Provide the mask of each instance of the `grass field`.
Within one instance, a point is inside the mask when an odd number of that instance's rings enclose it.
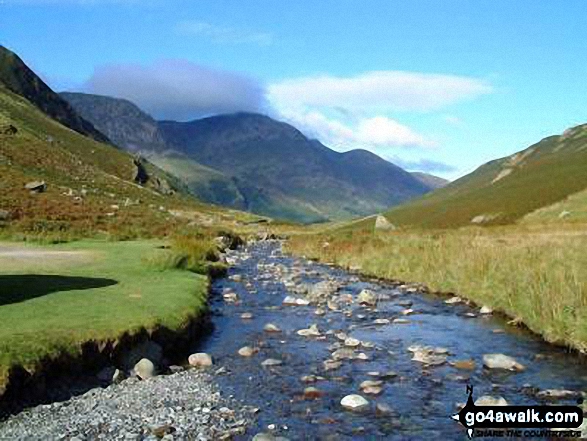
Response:
[[[114,339],[125,333],[132,333],[142,328],[151,329],[159,325],[179,330],[187,320],[205,310],[208,284],[206,276],[176,268],[168,262],[174,261],[175,251],[161,249],[162,241],[107,242],[82,241],[74,243],[41,247],[11,243],[0,243],[0,389],[5,381],[10,365],[17,364],[33,370],[42,358],[56,356],[62,352],[76,354],[84,341]],[[201,257],[208,252],[205,244],[200,247]]]
[[[435,231],[373,232],[373,228],[362,222],[355,228],[347,228],[318,234],[294,236],[288,246],[292,252],[345,266],[359,266],[363,273],[386,278],[426,284],[432,291],[451,292],[470,299],[478,304],[490,306],[520,320],[535,332],[541,334],[547,341],[567,345],[582,351],[587,351],[587,256],[584,251],[587,246],[587,228],[583,225],[564,224],[557,227],[534,225]]]

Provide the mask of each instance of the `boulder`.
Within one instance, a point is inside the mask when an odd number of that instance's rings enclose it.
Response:
[[[281,360],[273,359],[270,358],[265,360],[260,364],[264,367],[273,367],[282,365],[283,363]]]
[[[47,188],[47,184],[43,181],[35,181],[27,183],[24,187],[24,188],[28,190],[32,193],[41,193],[45,192]]]
[[[444,348],[435,348],[416,345],[408,347],[408,351],[412,352],[413,354],[412,360],[428,365],[434,366],[443,364],[446,362],[448,351]]]
[[[325,393],[315,387],[308,387],[304,389],[304,399],[309,400],[313,400],[321,398],[324,394]]]
[[[493,313],[493,309],[488,306],[485,305],[480,309],[479,313],[485,315],[487,314],[488,315]]]
[[[256,352],[255,348],[253,348],[249,346],[244,346],[238,350],[238,354],[243,357],[252,357],[255,353]]]
[[[163,357],[163,350],[160,345],[152,341],[143,341],[143,342],[135,346],[127,353],[123,357],[121,363],[122,367],[127,371],[133,368],[134,365],[139,362],[139,360],[146,358],[156,365],[160,365]]]
[[[11,124],[4,128],[3,127],[2,134],[12,136],[18,133],[18,129],[13,125]]]
[[[316,324],[312,324],[308,329],[302,329],[297,331],[297,334],[301,336],[308,337],[316,337],[321,336],[321,333],[318,328]]]
[[[558,400],[579,398],[582,396],[582,392],[570,390],[560,389],[549,389],[538,392],[536,395],[538,399],[554,400]]]
[[[281,329],[274,324],[273,323],[269,323],[264,326],[264,331],[270,333],[277,333],[281,332]]]
[[[525,368],[525,366],[516,361],[514,358],[503,354],[484,354],[483,357],[483,363],[486,368],[491,369],[499,369],[511,371],[523,371]]]
[[[157,375],[156,369],[154,363],[150,360],[146,358],[142,358],[133,368],[133,372],[135,376],[139,377],[140,379],[145,380],[153,377]]]
[[[375,225],[375,230],[386,231],[392,231],[396,229],[396,227],[383,216],[379,214],[376,218]]]
[[[144,185],[149,181],[149,176],[145,167],[143,163],[143,159],[140,157],[136,157],[132,159],[134,168],[133,172],[133,176],[132,178],[134,182],[140,185]]]
[[[348,410],[354,411],[358,411],[365,410],[369,406],[369,402],[365,398],[360,395],[354,394],[345,396],[340,403],[342,407]]]
[[[474,403],[477,406],[506,406],[509,404],[508,403],[503,397],[499,396],[492,396],[486,395],[478,398]]]
[[[0,209],[0,221],[8,221],[10,218],[10,212],[6,210]]]
[[[212,358],[209,354],[205,353],[194,353],[189,356],[188,361],[189,365],[195,367],[202,368],[206,368],[212,366],[213,362]]]
[[[372,291],[367,289],[363,289],[359,294],[357,298],[357,300],[360,304],[370,306],[375,306],[377,303],[377,295],[373,292]]]

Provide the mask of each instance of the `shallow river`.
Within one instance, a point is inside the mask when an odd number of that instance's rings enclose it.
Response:
[[[355,276],[335,268],[284,255],[278,242],[266,242],[230,254],[234,264],[227,278],[214,281],[212,303],[215,331],[196,348],[213,354],[216,363],[227,371],[217,377],[221,389],[248,404],[259,408],[257,426],[250,429],[247,437],[259,432],[269,432],[292,439],[466,439],[464,429],[450,417],[466,399],[466,384],[473,384],[475,398],[485,395],[504,397],[510,404],[545,404],[536,392],[547,389],[587,390],[587,366],[584,359],[544,343],[536,336],[508,325],[502,320],[462,304],[447,305],[444,298],[418,293],[410,293],[396,286],[361,281]],[[323,281],[328,281],[320,299],[330,298],[330,307],[322,304],[324,315],[315,314],[317,305],[287,306],[282,303],[288,294],[304,299],[304,291]],[[513,357],[527,369],[517,374],[483,368],[483,354],[502,353]],[[350,394],[360,394],[369,401],[369,408],[361,412],[349,412],[340,405],[341,398]],[[413,360],[415,345],[435,347],[431,364]],[[356,297],[364,289],[370,290],[380,298],[376,308],[361,306]],[[332,352],[345,347],[345,335],[361,341],[347,340],[351,347],[334,354],[343,358],[339,368],[332,362],[325,368],[324,361],[333,359]],[[365,394],[359,387],[364,380],[382,381],[369,391],[379,394]],[[320,336],[301,336],[296,332],[317,325]],[[242,346],[250,346],[257,352],[248,358],[236,354]],[[269,323],[276,325],[282,332],[266,332],[263,327]],[[280,366],[261,366],[266,359],[280,360]],[[576,404],[575,398],[556,401],[561,404]],[[241,318],[242,313],[251,313],[253,318]]]

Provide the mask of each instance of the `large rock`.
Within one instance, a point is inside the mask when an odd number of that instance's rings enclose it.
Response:
[[[340,403],[345,409],[353,411],[358,411],[365,410],[369,406],[369,402],[365,398],[360,395],[352,394],[353,395],[348,395],[343,398]]]
[[[122,357],[122,367],[127,371],[133,368],[134,365],[138,363],[138,361],[144,358],[148,359],[156,365],[160,365],[163,357],[163,350],[160,345],[152,341],[145,341],[135,346],[127,353]]]
[[[509,404],[508,403],[503,397],[499,396],[492,396],[486,395],[478,398],[474,403],[477,406],[506,406]]]
[[[413,353],[412,360],[428,365],[434,366],[444,364],[447,359],[448,351],[444,348],[437,348],[415,345],[408,347],[409,351]]]
[[[383,216],[379,214],[376,218],[375,225],[375,230],[388,231],[392,231],[396,229],[396,227]]]
[[[143,163],[143,159],[141,157],[137,157],[133,159],[133,164],[134,168],[133,173],[133,181],[140,185],[144,185],[149,181],[149,176],[147,171]]]
[[[0,209],[0,221],[8,221],[10,217],[10,212],[6,210]]]
[[[209,354],[205,353],[194,353],[189,356],[188,362],[191,366],[201,368],[206,368],[212,366],[213,362],[212,358]]]
[[[47,184],[43,181],[34,181],[26,184],[24,188],[28,190],[32,193],[41,193],[45,192],[47,188]]]
[[[483,357],[483,363],[486,368],[491,369],[499,369],[513,371],[522,371],[526,368],[512,357],[502,354],[485,354]]]
[[[374,306],[377,304],[377,295],[372,291],[367,289],[363,289],[359,294],[357,298],[358,302],[363,305]]]
[[[156,368],[153,362],[147,358],[143,358],[134,366],[133,371],[134,375],[138,377],[143,380],[145,380],[154,377],[157,373]]]

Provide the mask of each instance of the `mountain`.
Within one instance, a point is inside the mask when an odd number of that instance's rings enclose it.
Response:
[[[185,229],[192,223],[211,225],[227,224],[254,219],[251,215],[229,211],[195,201],[174,177],[144,160],[138,162],[134,156],[110,144],[99,142],[70,129],[54,118],[53,107],[37,106],[38,102],[51,103],[69,111],[70,121],[84,121],[67,105],[61,106],[59,97],[47,86],[40,87],[40,80],[28,68],[20,70],[26,75],[16,78],[0,77],[0,235],[32,235],[58,240],[62,238],[99,234],[127,238],[148,235],[165,235],[176,228]],[[13,59],[4,54],[0,61],[0,72],[12,71]],[[13,91],[15,80],[20,86],[22,96]]]
[[[444,187],[449,184],[450,181],[440,177],[430,174],[422,172],[411,172],[412,176],[424,183],[426,185],[433,189],[436,189]]]
[[[227,114],[186,122],[160,121],[159,126],[165,140],[170,147],[199,163],[217,170],[233,178],[245,200],[246,208],[255,213],[304,222],[312,222],[368,215],[428,192],[431,188],[400,168],[365,150],[355,150],[343,153],[335,152],[315,140],[308,139],[299,131],[290,125],[259,114],[247,113]]]
[[[218,171],[202,165],[180,153],[172,151],[163,138],[157,122],[149,115],[134,104],[127,100],[92,94],[63,92],[59,95],[72,105],[75,111],[94,124],[101,132],[107,134],[114,144],[131,152],[139,154],[147,158],[153,164],[175,176],[194,196],[203,201],[238,209],[246,209],[244,198],[231,178]]]
[[[78,114],[89,121],[101,132],[107,135],[110,140],[116,145],[130,151],[146,150],[163,151],[167,148],[161,135],[156,121],[130,101],[91,94],[63,92],[59,95],[70,104]]]
[[[243,113],[217,116],[185,123],[166,121],[158,123],[132,103],[116,98],[76,93],[62,94],[82,116],[90,121],[118,145],[128,150],[139,151],[153,163],[177,177],[192,193],[204,201],[278,218],[306,222],[322,221],[371,214],[431,190],[434,186],[423,182],[396,166],[367,151],[335,152],[315,140],[308,139],[294,127],[262,115]]]
[[[79,116],[66,101],[53,92],[15,53],[0,45],[0,82],[8,89],[18,95],[23,97],[33,104],[45,114],[61,123],[65,126],[81,134],[86,135],[100,142],[109,142],[108,138],[97,130],[92,124]]]
[[[468,225],[500,225],[516,222],[533,212],[558,203],[587,188],[587,124],[569,129],[559,136],[551,136],[513,155],[486,163],[470,174],[455,181],[446,186],[420,198],[390,210],[385,214],[394,224],[399,225],[433,228],[458,227]]]

